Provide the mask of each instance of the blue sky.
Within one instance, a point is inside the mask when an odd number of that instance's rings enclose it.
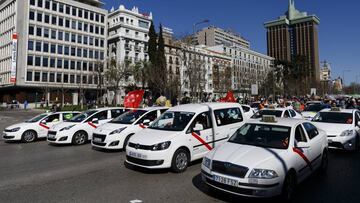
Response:
[[[139,7],[140,11],[145,13],[152,12],[156,25],[161,23],[165,26],[173,29],[176,36],[181,36],[192,33],[192,24],[203,19],[210,19],[209,25],[213,25],[227,29],[231,29],[239,33],[251,42],[252,49],[266,54],[266,32],[263,26],[263,22],[275,19],[286,11],[288,6],[288,0],[102,0],[106,3],[105,8],[110,9],[113,5],[116,9],[121,4],[125,5],[127,9],[135,6]],[[296,8],[301,11],[305,11],[309,14],[315,14],[320,18],[321,22],[319,28],[319,38],[320,60],[326,60],[332,64],[332,78],[342,76],[344,70],[352,70],[349,72],[345,72],[345,79],[346,83],[356,80],[356,75],[360,75],[360,67],[359,63],[360,53],[360,24],[358,20],[360,19],[360,0],[295,0]]]

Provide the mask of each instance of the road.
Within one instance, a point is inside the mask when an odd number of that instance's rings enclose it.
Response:
[[[56,146],[50,145],[44,140],[28,144],[18,143],[6,143],[0,139],[0,202],[125,202],[243,202],[254,202],[254,199],[243,198],[219,192],[211,193],[207,186],[202,183],[199,173],[200,169],[200,162],[193,163],[186,172],[179,174],[172,173],[167,170],[150,171],[146,170],[130,170],[124,166],[125,152],[111,152],[92,150],[91,145],[76,146]],[[358,189],[360,185],[360,153],[349,153],[336,150],[332,150],[329,156],[330,160],[328,173],[324,176],[315,175],[306,181],[299,185],[294,202],[359,202],[360,196]],[[11,111],[0,111],[0,130],[9,125],[34,116],[37,112]],[[262,200],[261,203],[269,200]]]

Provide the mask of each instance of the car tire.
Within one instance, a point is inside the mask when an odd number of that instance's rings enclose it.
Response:
[[[325,149],[324,149],[321,160],[320,173],[322,174],[326,174],[328,166],[328,151]]]
[[[77,131],[73,136],[72,140],[72,144],[77,145],[81,145],[85,144],[88,140],[88,136],[86,132],[84,131]]]
[[[22,134],[21,141],[25,143],[29,143],[35,141],[37,137],[37,133],[35,131],[31,130],[28,130],[26,131]]]
[[[188,152],[186,150],[182,149],[178,149],[174,154],[173,159],[172,157],[172,162],[171,167],[172,171],[176,173],[181,173],[185,171],[186,171],[187,168],[190,160],[190,156]]]
[[[126,146],[127,146],[129,140],[133,134],[129,134],[131,135],[128,135],[124,141],[123,146],[123,150],[125,151],[126,150]]]
[[[295,172],[291,171],[286,175],[284,182],[282,190],[282,193],[281,198],[283,202],[291,202],[293,198],[295,192],[296,186],[296,177]]]
[[[355,139],[355,147],[354,147],[356,152],[358,152],[360,148],[360,137],[357,133],[357,135]]]

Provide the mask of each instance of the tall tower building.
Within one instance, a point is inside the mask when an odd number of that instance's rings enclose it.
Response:
[[[309,15],[305,12],[301,12],[296,9],[294,0],[289,0],[289,4],[288,11],[282,16],[275,20],[267,22],[264,25],[267,30],[267,49],[268,55],[278,60],[287,61],[291,61],[296,56],[300,55],[306,57],[310,65],[312,72],[310,80],[311,80],[313,84],[320,80],[319,50],[318,47],[318,26],[320,23],[320,19],[315,15]]]

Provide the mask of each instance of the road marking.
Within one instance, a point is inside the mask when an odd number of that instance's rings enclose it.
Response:
[[[198,135],[194,132],[191,133],[193,137],[194,137],[200,142],[204,145],[205,145],[205,146],[209,151],[212,150],[212,147]]]
[[[130,200],[130,202],[128,203],[142,203],[144,201],[140,200],[136,199],[137,200]]]

